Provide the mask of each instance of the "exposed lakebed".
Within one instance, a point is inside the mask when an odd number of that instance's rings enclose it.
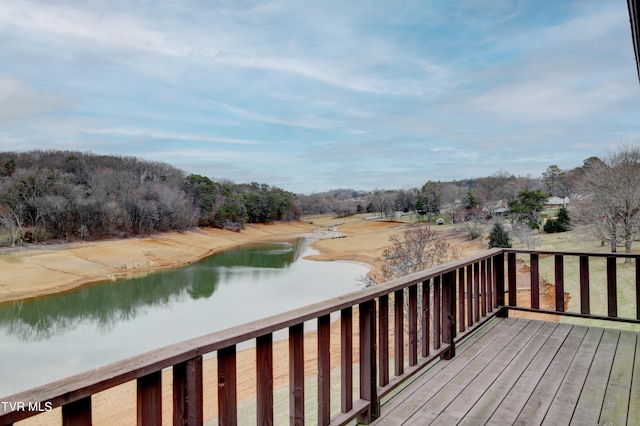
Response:
[[[160,347],[303,306],[357,290],[359,278],[368,271],[368,266],[346,262],[320,262],[303,259],[314,252],[310,247],[308,239],[301,238],[291,241],[278,241],[247,245],[224,251],[185,267],[152,273],[139,277],[88,285],[66,293],[0,305],[0,396],[5,396]]]

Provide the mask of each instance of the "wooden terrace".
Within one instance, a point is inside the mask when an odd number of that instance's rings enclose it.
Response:
[[[92,394],[135,380],[138,425],[163,424],[162,371],[172,373],[170,417],[165,422],[180,425],[204,424],[203,407],[216,403],[217,425],[247,424],[237,398],[237,372],[236,364],[237,344],[254,343],[256,352],[255,423],[262,425],[289,423],[294,425],[311,424],[456,424],[640,424],[640,255],[552,252],[505,249],[492,249],[480,254],[327,301],[150,352],[3,399],[0,414],[0,424],[10,424],[40,414],[35,411],[10,408],[31,402],[61,407],[59,421],[63,425],[92,424]],[[288,411],[283,422],[276,407],[273,373],[274,332],[288,330]],[[312,394],[305,382],[304,331],[310,321],[317,329],[317,344],[314,349],[318,369]],[[204,399],[203,355],[215,354],[217,366],[217,387],[215,401]],[[331,323],[339,320],[339,366],[331,365]],[[314,400],[305,404],[305,393]]]

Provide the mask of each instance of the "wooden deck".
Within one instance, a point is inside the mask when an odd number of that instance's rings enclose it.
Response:
[[[452,425],[508,424],[591,425],[640,425],[640,333],[559,323],[511,318],[496,318],[460,345],[453,360],[439,362],[389,399],[382,401],[381,416],[374,425],[429,424]]]

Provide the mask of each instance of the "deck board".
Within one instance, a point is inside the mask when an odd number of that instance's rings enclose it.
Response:
[[[629,419],[640,419],[640,335],[638,335],[636,339],[636,345],[635,356],[632,380],[632,386],[630,392],[630,401],[634,401],[638,403],[630,403],[629,408],[627,425],[631,426]]]
[[[534,336],[526,347],[521,350],[509,365],[494,382],[486,384],[482,389],[483,393],[482,397],[476,402],[461,421],[460,424],[469,425],[475,425],[479,423],[486,423],[490,418],[494,412],[500,405],[511,389],[515,381],[522,373],[523,369],[529,365],[556,328],[558,324],[552,323],[537,322],[542,325],[539,332]]]
[[[501,426],[507,424],[514,424],[516,419],[520,412],[527,402],[529,397],[540,382],[547,367],[552,361],[570,332],[571,327],[560,324],[553,332],[547,341],[538,352],[532,361],[517,379],[514,385],[486,424]]]
[[[590,367],[603,334],[604,329],[596,328],[589,328],[583,340],[579,349],[581,356],[574,357],[567,373],[548,411],[542,425],[569,424],[581,393]]]
[[[600,424],[625,424],[627,419],[628,407],[628,402],[631,386],[631,381],[633,373],[634,360],[636,343],[636,333],[622,331],[620,335],[609,382],[606,389],[605,398],[599,421]]]
[[[605,330],[599,346],[591,366],[580,397],[570,424],[578,426],[589,424],[598,424],[600,414],[604,400],[606,389],[606,383],[608,382],[617,344],[618,339],[620,332],[616,330]]]
[[[474,369],[467,374],[459,374],[456,381],[449,384],[448,392],[443,392],[438,394],[424,405],[418,413],[409,419],[408,423],[424,424],[433,420],[433,424],[441,424],[445,425],[454,424],[462,418],[473,404],[482,396],[483,388],[481,384],[494,381],[525,346],[540,330],[541,322],[530,322],[522,331],[516,334],[509,344],[513,350],[505,352],[505,346],[494,345],[494,350],[485,350],[482,356],[476,357]],[[448,408],[445,413],[444,408]]]
[[[383,403],[380,418],[373,424],[408,425],[546,424],[550,425],[595,424],[635,425],[640,423],[640,333],[541,321],[498,317],[458,347],[458,354],[451,361],[441,361],[388,401]]]
[[[510,328],[522,329],[527,325],[523,322],[511,319],[508,321],[501,321],[492,326],[481,330],[480,338],[458,351],[455,357],[451,361],[437,363],[435,367],[427,372],[430,378],[428,382],[417,380],[411,385],[409,391],[405,391],[392,399],[389,403],[383,404],[382,410],[385,414],[386,421],[390,424],[404,421],[409,413],[413,414],[423,405],[424,401],[432,396],[448,383],[457,372],[463,370],[474,357],[487,345],[499,341],[501,336]]]
[[[570,367],[572,362],[576,356],[588,329],[587,327],[574,326],[555,356],[515,421],[516,424],[541,424],[555,397]]]

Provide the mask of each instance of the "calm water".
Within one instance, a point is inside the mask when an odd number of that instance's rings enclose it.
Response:
[[[305,238],[293,241],[255,244],[223,252],[186,267],[149,274],[143,277],[126,279],[86,286],[72,292],[0,306],[0,396],[4,396],[163,346],[351,292],[357,290],[357,279],[368,271],[367,266],[343,262],[316,262],[302,259],[313,252]]]

